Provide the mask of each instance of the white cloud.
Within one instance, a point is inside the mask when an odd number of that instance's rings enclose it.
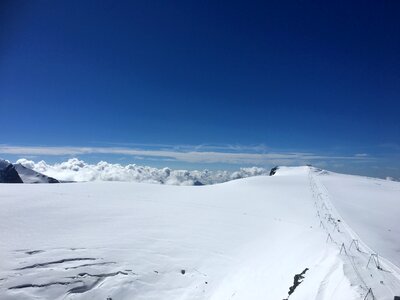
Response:
[[[204,171],[173,170],[166,168],[159,169],[151,167],[131,164],[125,166],[118,164],[113,164],[102,161],[96,164],[88,164],[81,160],[74,158],[61,163],[52,165],[48,164],[44,161],[36,162],[25,159],[20,159],[15,163],[19,163],[29,168],[59,180],[68,181],[126,181],[180,185],[211,184],[224,182],[235,179],[268,174],[269,170],[255,167],[249,168],[242,168],[235,172],[202,170]]]
[[[327,156],[304,152],[285,152],[279,153],[275,152],[257,153],[251,153],[243,152],[243,148],[236,148],[242,151],[214,151],[198,151],[193,145],[192,148],[187,147],[184,149],[194,149],[184,151],[177,148],[167,149],[158,149],[154,150],[134,148],[104,147],[49,147],[43,146],[37,147],[0,145],[0,153],[6,154],[23,155],[44,155],[61,156],[65,155],[76,156],[87,154],[107,154],[128,155],[138,157],[165,159],[170,159],[183,162],[194,163],[215,163],[265,165],[265,164],[274,165],[284,165],[303,164],[317,160],[350,160],[365,160],[369,157],[355,155],[351,156]],[[233,150],[233,148],[228,149]]]

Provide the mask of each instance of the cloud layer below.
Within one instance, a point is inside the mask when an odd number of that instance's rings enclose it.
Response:
[[[126,165],[114,164],[102,161],[96,164],[88,164],[83,161],[76,158],[72,158],[67,161],[52,165],[48,164],[44,161],[35,162],[31,160],[23,159],[16,161],[26,167],[62,181],[126,181],[165,184],[178,185],[191,185],[212,184],[225,182],[230,180],[259,175],[265,175],[269,173],[267,169],[254,167],[250,168],[242,168],[235,172],[202,170],[204,171],[173,170],[166,168],[161,169],[145,166],[140,166],[133,164]]]

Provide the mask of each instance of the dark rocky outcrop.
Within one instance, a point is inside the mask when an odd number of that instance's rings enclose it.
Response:
[[[276,171],[280,168],[277,166],[273,168],[272,168],[270,172],[269,176],[271,176],[275,175]]]
[[[0,183],[23,183],[22,179],[21,178],[13,165],[7,161],[3,160],[0,160]]]
[[[305,273],[310,269],[306,268],[300,273],[295,275],[294,277],[294,281],[293,285],[289,288],[288,297],[288,298],[282,300],[288,300],[288,299],[290,296],[300,284],[303,280],[305,275]]]

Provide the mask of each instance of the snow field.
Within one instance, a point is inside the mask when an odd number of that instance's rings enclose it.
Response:
[[[377,299],[391,299],[399,290],[394,271],[385,272],[372,265],[366,268],[368,256],[348,247],[353,238],[347,231],[348,218],[342,220],[333,207],[334,197],[330,198],[319,181],[323,177],[311,172],[308,167],[280,169],[276,176],[258,176],[210,186],[176,186],[119,182],[97,182],[43,185],[13,185],[5,184],[0,186],[0,256],[0,299],[7,299],[260,299],[286,299],[295,275],[308,268],[304,278],[288,299],[365,299],[367,287],[371,287]],[[341,220],[338,229],[325,215],[325,209],[330,216]],[[349,256],[339,252],[342,241],[345,245]],[[328,231],[335,243],[327,240]],[[333,189],[328,192],[333,195],[337,190]],[[319,227],[322,221],[326,229]]]

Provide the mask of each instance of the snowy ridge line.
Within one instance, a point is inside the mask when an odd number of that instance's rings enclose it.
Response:
[[[343,220],[340,215],[334,207],[330,201],[328,196],[320,192],[318,192],[316,199],[322,202],[321,208],[326,210],[328,213],[325,214],[325,218],[330,224],[334,225],[333,231],[330,232],[325,226],[324,228],[328,235],[327,242],[331,240],[340,250],[339,254],[342,254],[342,250],[353,269],[359,280],[363,283],[363,287],[366,293],[363,299],[377,299],[375,294],[372,289],[371,285],[366,283],[366,280],[369,280],[369,276],[365,275],[365,281],[362,275],[367,271],[358,267],[367,265],[368,270],[368,264],[372,256],[369,252],[365,252],[360,250],[359,244],[358,240],[354,240],[350,243],[349,252],[347,250],[345,246],[346,240],[345,241],[346,236],[338,237],[337,238],[336,234],[334,239],[332,236],[334,232],[345,233],[342,231],[340,231],[338,224],[332,216],[340,217],[341,222],[343,222],[343,227],[346,231],[350,228]],[[351,255],[348,253],[351,251],[351,246],[354,241],[358,241],[355,248],[359,252],[355,252],[360,256],[355,255]],[[369,256],[368,263],[359,263],[366,257],[361,257],[362,254],[365,254]],[[389,286],[385,287],[389,290],[392,295],[396,294]],[[314,179],[314,187],[319,190],[318,186]],[[378,265],[376,265],[377,270],[382,270]],[[340,239],[341,245],[335,240]],[[348,232],[349,236],[352,237],[349,231]],[[355,260],[358,259],[358,262]],[[321,185],[323,188],[325,187]]]
[[[311,169],[309,172],[309,177],[310,187],[315,201],[314,203],[317,210],[317,216],[320,221],[320,226],[322,223],[322,227],[328,235],[326,240],[328,243],[329,238],[338,248],[341,253],[341,246],[332,238],[333,232],[329,231],[327,226],[324,224],[324,219],[326,219],[327,213],[323,219],[321,217],[320,208],[329,211],[329,209],[323,201],[318,192],[318,187],[312,175],[311,174]],[[348,254],[346,250],[344,252],[348,258],[351,265],[355,273],[361,284],[360,286],[364,289],[365,294],[364,299],[366,299],[370,293],[370,289],[362,277],[354,262]],[[322,201],[321,207],[318,206],[318,200]],[[338,229],[338,225],[334,225],[334,229],[332,230]],[[374,295],[372,293],[372,299],[375,299]]]
[[[318,187],[315,181],[310,172],[309,174],[310,184],[311,189],[313,193],[313,197],[315,200],[315,204],[317,211],[317,215],[323,228],[328,235],[326,241],[328,242],[329,240],[335,244],[338,248],[341,254],[344,243],[339,245],[339,244],[332,236],[336,229],[340,232],[340,230],[336,222],[334,224],[332,221],[332,215],[325,213],[324,219],[321,219],[320,208],[324,209],[329,213],[330,209],[326,204],[318,191]],[[354,271],[361,284],[360,286],[364,289],[365,294],[364,299],[366,299],[371,293],[372,299],[375,299],[374,294],[371,292],[372,290],[366,283],[362,277],[352,257],[350,257],[345,247],[344,252]],[[327,226],[323,225],[325,220],[334,225],[333,231],[329,231]],[[318,200],[322,201],[321,207],[318,207]]]
[[[343,221],[343,226],[353,240],[357,240],[359,246],[365,250],[371,255],[372,254],[378,254],[376,250],[371,249],[351,228],[347,223]],[[393,276],[395,276],[400,282],[400,268],[398,267],[386,258],[380,255],[379,256],[379,260],[380,264],[388,270],[392,272]],[[340,217],[342,219],[340,215],[336,209],[332,204],[329,199],[329,193],[327,189],[324,184],[319,181],[318,182],[319,186],[324,190],[326,196],[324,200],[330,203],[331,209],[334,213],[335,215]]]
[[[351,228],[347,223],[343,221],[343,226],[353,240],[357,240],[358,244],[361,245],[364,250],[371,254],[377,254],[377,252],[372,249],[364,242],[362,240]],[[383,256],[379,255],[379,260],[380,264],[384,266],[387,269],[392,272],[393,276],[397,277],[398,280],[400,280],[400,268],[398,267]],[[330,203],[331,209],[335,214],[336,215],[340,217],[340,215],[336,209],[331,203],[329,199],[329,193],[325,185],[318,181],[319,185],[324,189],[326,196],[325,202],[326,201]]]
[[[398,268],[391,263],[386,259],[382,259],[385,264],[382,264],[372,256],[377,254],[370,249],[346,223],[335,208],[329,198],[329,194],[325,186],[313,176],[310,169],[309,175],[310,185],[314,198],[318,216],[323,228],[328,233],[327,242],[330,240],[339,248],[339,255],[343,252],[350,263],[357,277],[363,285],[359,286],[364,290],[365,294],[363,299],[377,299],[378,296],[382,295],[382,299],[389,289],[391,296],[397,295],[394,290],[400,290],[400,286]],[[352,243],[357,240],[355,247],[357,251],[355,255],[350,255]],[[367,267],[373,257],[373,262],[377,269],[373,270]],[[328,230],[328,226],[324,225],[325,221],[333,226],[332,232]],[[326,211],[324,219],[320,218],[322,209]],[[340,231],[339,222],[345,231]],[[344,235],[341,236],[333,235],[337,232]],[[360,250],[360,244],[362,247],[363,251]],[[350,247],[346,249],[346,244]],[[374,277],[371,276],[374,272]]]

